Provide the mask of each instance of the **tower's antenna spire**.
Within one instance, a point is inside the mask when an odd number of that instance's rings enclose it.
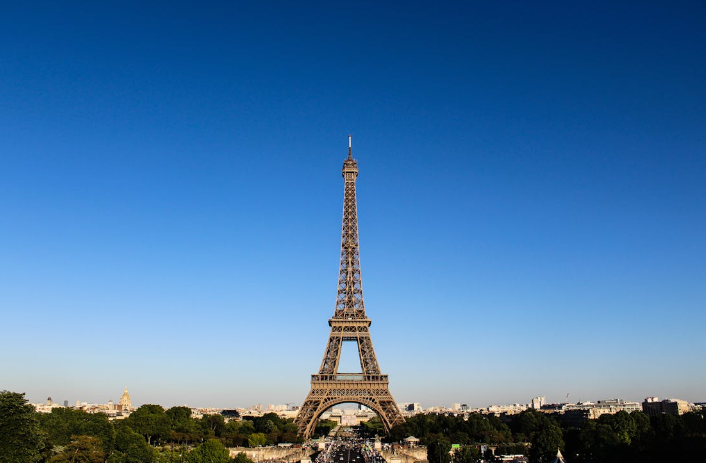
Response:
[[[348,154],[349,158],[352,158],[352,141],[351,143],[352,136],[350,133],[348,136],[349,146],[349,150]]]

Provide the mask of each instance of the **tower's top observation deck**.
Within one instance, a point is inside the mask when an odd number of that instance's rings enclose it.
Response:
[[[344,162],[342,170],[342,174],[343,178],[347,181],[354,181],[357,177],[358,173],[357,162],[353,159],[352,154],[351,139],[351,135],[348,136],[349,140],[348,157]]]

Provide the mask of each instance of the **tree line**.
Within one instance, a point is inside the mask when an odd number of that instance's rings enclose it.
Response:
[[[205,415],[201,418],[194,418],[190,408],[181,406],[165,409],[159,405],[142,405],[123,420],[109,420],[107,415],[70,408],[55,408],[49,413],[37,413],[21,393],[2,391],[0,395],[0,463],[79,463],[170,463],[175,462],[198,463],[231,463],[227,447],[255,447],[283,442],[301,442],[292,419],[284,420],[272,412],[261,417],[247,417],[242,421],[226,422],[221,414]],[[235,458],[236,463],[252,463],[243,453]]]
[[[187,407],[164,408],[158,405],[142,405],[125,419],[110,421],[106,415],[68,408],[54,408],[51,413],[37,413],[20,393],[1,391],[0,396],[0,463],[174,463],[225,463],[231,461],[227,447],[254,447],[285,442],[301,442],[292,419],[283,420],[274,413],[228,422],[219,414],[194,418]],[[496,454],[526,454],[534,462],[551,461],[559,448],[568,463],[690,461],[706,453],[706,411],[700,410],[679,416],[662,414],[651,416],[638,412],[605,415],[577,426],[561,420],[560,416],[541,413],[530,409],[519,414],[501,418],[492,415],[470,414],[465,416],[417,415],[396,427],[384,438],[389,442],[399,442],[411,435],[418,437],[427,448],[429,463],[476,463],[490,455],[482,449],[494,448]],[[360,427],[366,436],[385,435],[380,419],[373,419]],[[315,436],[325,436],[337,423],[323,419],[316,428]],[[234,460],[238,463],[253,463],[240,453]]]
[[[407,419],[405,423],[393,429],[388,439],[392,441],[399,441],[410,435],[418,437],[427,447],[428,463],[475,463],[489,456],[489,452],[482,454],[483,445],[496,447],[495,454],[525,454],[534,462],[553,461],[559,448],[568,463],[604,463],[692,461],[706,455],[706,411],[702,409],[679,416],[663,414],[654,417],[638,411],[630,413],[622,411],[612,415],[606,414],[577,426],[562,421],[560,415],[547,414],[530,409],[502,419],[492,415],[470,414],[465,417],[440,415],[417,415]],[[452,451],[452,444],[460,444],[459,448]]]

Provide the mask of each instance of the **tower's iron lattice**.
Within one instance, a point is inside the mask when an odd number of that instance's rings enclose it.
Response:
[[[322,413],[336,404],[351,402],[364,405],[377,413],[387,431],[405,421],[389,390],[387,375],[381,374],[369,332],[371,321],[366,315],[364,306],[359,251],[356,194],[357,164],[352,156],[350,136],[348,158],[343,162],[344,194],[340,267],[335,312],[329,323],[331,330],[319,373],[312,375],[310,391],[295,420],[300,435],[306,438],[311,436]],[[342,373],[338,371],[342,345],[346,341],[357,341],[362,373]]]

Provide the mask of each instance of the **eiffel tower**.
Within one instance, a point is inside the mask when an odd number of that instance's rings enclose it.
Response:
[[[312,375],[310,391],[295,420],[300,436],[307,438],[311,436],[322,413],[333,406],[343,403],[357,403],[372,409],[380,418],[386,431],[405,421],[389,390],[387,375],[381,374],[369,332],[371,321],[366,315],[364,307],[360,264],[356,196],[356,181],[358,174],[357,162],[352,158],[351,139],[349,135],[348,158],[343,162],[344,194],[341,253],[337,297],[334,315],[329,321],[331,330],[319,373]],[[347,341],[357,342],[362,373],[343,373],[338,371],[342,344]]]

